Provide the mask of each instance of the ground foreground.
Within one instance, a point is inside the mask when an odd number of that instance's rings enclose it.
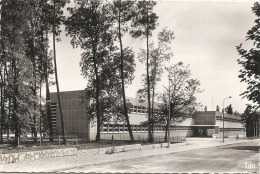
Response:
[[[242,140],[226,139],[225,144],[219,140],[209,141],[202,140],[194,141],[188,141],[185,143],[174,144],[169,148],[159,148],[137,151],[139,150],[112,154],[92,155],[83,157],[75,156],[70,156],[58,158],[35,160],[37,161],[24,161],[17,163],[0,165],[0,173],[3,172],[135,172],[185,172],[258,172],[259,168],[259,144],[258,140]]]
[[[129,172],[133,173],[140,172],[173,173],[172,172],[184,173],[183,172],[193,173],[196,172],[203,173],[207,172],[212,173],[222,173],[226,172],[231,173],[238,172],[259,173],[259,144],[256,142],[248,142],[246,143],[236,144],[203,149],[199,149],[191,151],[187,151],[174,153],[140,158],[133,160],[126,160],[121,162],[117,162],[97,165],[93,166],[86,166],[76,167],[72,169],[63,171],[64,172],[120,172]]]
[[[44,141],[40,147],[39,142],[35,143],[32,141],[26,142],[22,142],[20,146],[18,148],[16,145],[12,144],[1,144],[0,147],[0,154],[14,153],[25,152],[36,151],[43,150],[58,149],[73,148],[77,148],[78,150],[85,149],[90,149],[107,147],[118,146],[128,144],[130,144],[130,142],[122,141],[117,141],[113,142],[108,140],[109,141],[102,140],[101,143],[98,143],[94,141],[77,141],[77,143],[74,141],[67,141],[67,145],[62,145],[62,142],[60,142],[60,146],[58,141],[51,142],[45,141]]]

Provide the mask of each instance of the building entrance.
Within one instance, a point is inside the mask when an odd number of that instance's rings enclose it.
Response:
[[[215,127],[211,126],[194,126],[193,129],[194,134],[192,135],[195,137],[211,137],[213,136],[211,135],[216,133]]]
[[[194,128],[194,136],[197,137],[207,137],[206,131],[207,133],[206,128]]]

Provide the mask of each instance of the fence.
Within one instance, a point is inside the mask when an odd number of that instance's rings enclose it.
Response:
[[[40,146],[45,142],[49,142],[49,137],[45,138],[47,137],[42,138],[40,137],[33,138],[35,137],[17,137],[19,138],[11,137],[3,137],[3,142],[11,144],[17,144],[18,146],[28,144],[38,144],[38,142]],[[71,145],[74,144],[78,144],[78,140],[77,135],[68,135],[66,136],[66,140],[68,143],[69,141]],[[63,140],[63,136],[52,136],[53,142],[51,143],[61,145]]]

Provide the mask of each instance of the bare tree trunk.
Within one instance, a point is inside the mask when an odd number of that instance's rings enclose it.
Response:
[[[118,26],[119,33],[120,49],[120,54],[121,52],[120,59],[120,67],[121,77],[122,93],[123,97],[124,113],[127,124],[129,135],[132,143],[134,140],[134,138],[131,126],[128,115],[126,101],[125,91],[124,80],[124,71],[123,54],[123,49],[121,33],[121,16],[120,11],[119,9]],[[121,4],[121,0],[120,1],[120,6]],[[121,9],[121,6],[120,7]]]
[[[100,142],[100,129],[101,123],[100,114],[101,116],[100,111],[100,100],[99,102],[100,88],[99,77],[97,69],[97,67],[96,63],[94,63],[95,65],[96,82],[96,88],[97,86],[95,98],[96,100],[96,104],[97,120],[97,128],[96,141],[99,142]]]
[[[257,134],[257,137],[259,137],[259,119],[258,119],[256,124],[257,124],[256,130]]]
[[[147,83],[147,92],[148,96],[147,94],[148,106],[148,122],[149,130],[148,135],[149,139],[149,143],[153,143],[153,136],[152,132],[151,119],[151,112],[150,95],[150,87],[149,70],[149,37],[148,20],[148,10],[147,13],[147,26],[146,31],[147,29],[146,33],[147,41],[146,45],[147,43],[147,58],[146,63]]]
[[[45,74],[46,91],[46,113],[48,122],[49,136],[49,141],[51,141],[52,143],[53,139],[53,129],[52,125],[51,110],[50,95],[49,84],[48,80],[48,76],[49,75]]]
[[[2,65],[4,64],[0,62],[0,68],[1,84],[2,82],[1,89],[1,96],[0,100],[1,100],[0,106],[1,108],[1,112],[0,110],[1,116],[0,120],[1,122],[0,133],[1,135],[0,142],[3,143],[3,132],[4,118],[3,120],[4,116],[4,103],[3,105],[4,101],[3,99],[4,94],[2,93],[4,93],[4,89],[3,89],[5,84],[4,82],[4,78],[2,74],[2,68],[3,70]],[[3,41],[1,44],[2,49],[1,50],[1,51],[5,50],[3,48]],[[0,26],[2,32],[2,27],[0,24]],[[1,56],[2,61],[3,60],[3,56]],[[2,34],[1,36],[1,42],[2,40]],[[2,18],[2,13],[1,15],[1,20]],[[0,35],[2,33],[1,31]],[[1,53],[2,55],[2,52]]]
[[[153,83],[152,92],[152,135],[154,132],[154,122],[155,124],[154,115],[154,102],[155,92],[155,88]]]
[[[255,139],[255,122],[253,122],[254,131],[254,135],[253,135]]]
[[[9,96],[8,103],[8,109],[9,107],[8,112],[8,117],[7,132],[7,138],[9,141],[10,137],[10,123],[11,119],[10,121],[11,115],[11,108],[12,110],[11,105],[11,99],[12,101],[11,96]]]
[[[46,48],[45,53],[44,70],[44,78],[46,86],[46,115],[48,124],[49,136],[49,141],[52,142],[53,140],[53,130],[51,114],[51,101],[50,97],[49,82],[48,75],[49,77],[48,70],[48,48]],[[46,30],[46,37],[45,35],[46,41],[46,46],[48,43],[47,39],[48,37],[48,33]],[[44,42],[43,29],[42,30],[42,42]]]
[[[36,99],[37,95],[37,91],[36,74],[36,65],[35,48],[35,42],[34,29],[33,18],[31,15],[31,19],[32,33],[33,33],[32,36],[32,56],[33,72],[33,76],[34,80],[32,90],[33,90],[33,94]],[[34,113],[33,118],[33,122],[32,131],[35,144],[37,141],[37,128],[36,117],[36,113]],[[34,110],[36,111],[37,109],[37,105],[35,101],[34,106]]]
[[[6,93],[6,79],[5,66],[4,64],[3,71],[2,73],[2,69],[0,70],[2,86],[1,84],[1,112],[0,110],[1,114],[1,127],[0,131],[1,135],[1,143],[3,143],[3,137],[4,129],[6,128],[5,121],[6,115],[5,117],[6,112],[5,114],[5,109]]]
[[[40,123],[39,128],[40,130],[39,129],[40,133],[40,146],[42,143],[42,110],[41,99],[42,95],[41,94],[42,86],[42,82],[40,82],[40,105],[39,103],[40,107],[39,105],[40,115]]]
[[[1,124],[0,131],[0,142],[3,143],[3,128],[4,122],[3,124],[4,118],[3,120],[4,116],[4,111],[3,113],[4,109],[4,104],[3,104],[4,102],[3,97],[4,99],[3,95],[4,97],[4,88],[3,90],[4,86],[4,79],[2,73],[2,67],[0,67],[0,71],[1,83],[2,83],[1,88],[1,94],[0,98],[1,102],[0,103],[1,111],[1,115],[0,122],[1,120],[0,126]]]
[[[56,39],[55,36],[55,0],[54,0],[53,5],[53,45],[54,59],[54,63],[55,75],[56,81],[57,93],[59,109],[61,118],[62,135],[63,137],[63,144],[66,145],[66,139],[64,123],[63,117],[63,113],[61,103],[61,101],[59,87],[57,67],[56,58],[55,40]]]
[[[259,136],[259,119],[257,119],[256,126],[256,134],[258,138]]]
[[[166,123],[165,132],[165,136],[164,140],[165,142],[168,141],[168,123],[169,125],[168,119],[166,119]]]
[[[12,120],[14,124],[13,126],[14,126],[15,135],[16,141],[15,139],[16,145],[19,145],[19,139],[18,139],[20,136],[20,131],[19,118],[16,112],[18,108],[18,106],[17,97],[19,93],[18,86],[18,73],[16,67],[16,60],[15,57],[12,61],[12,67],[14,75],[14,79],[13,96],[13,111],[12,116],[13,114]]]
[[[100,117],[101,119],[100,104],[99,96],[100,94],[100,83],[98,71],[97,67],[96,54],[96,49],[94,45],[93,46],[93,50],[94,64],[94,68],[96,79],[95,78],[96,88],[96,95],[95,93],[96,104],[97,120],[97,128],[96,141],[99,142],[100,142],[100,133],[101,121]]]

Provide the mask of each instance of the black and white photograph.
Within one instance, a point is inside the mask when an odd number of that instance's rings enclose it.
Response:
[[[259,139],[260,123],[260,2],[240,0],[74,0],[0,0],[0,173],[260,173],[260,143]]]

